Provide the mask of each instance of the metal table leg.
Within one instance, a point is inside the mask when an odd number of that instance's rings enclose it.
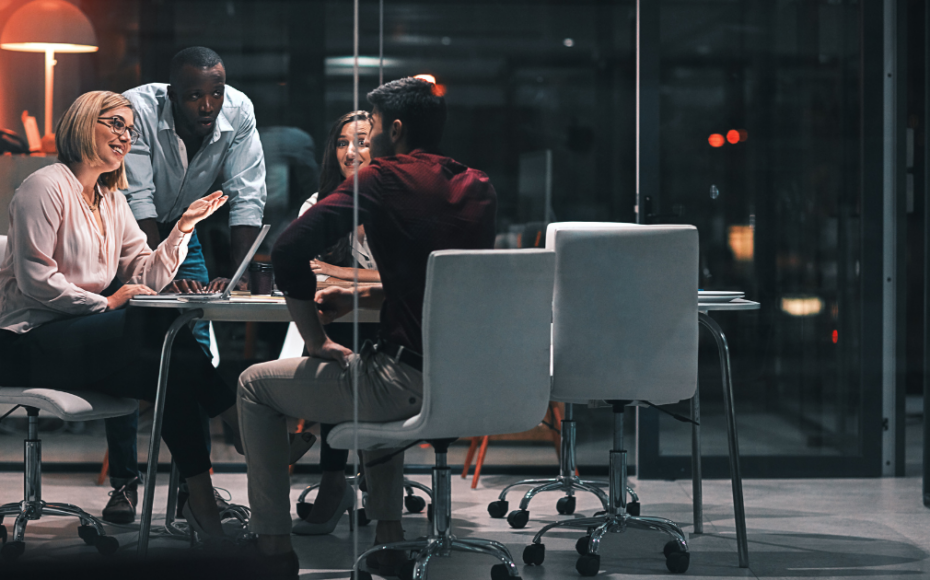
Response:
[[[139,557],[146,557],[151,524],[159,452],[160,448],[163,413],[172,345],[177,334],[184,325],[203,316],[203,310],[198,308],[183,312],[170,326],[166,333],[161,356],[158,380],[158,385],[153,413],[153,419],[152,432],[149,447],[149,452],[139,536],[138,553]]]
[[[693,534],[703,534],[703,509],[702,476],[701,441],[700,418],[700,392],[698,386],[691,401],[691,419],[695,422],[691,424],[692,434],[692,454],[691,458],[692,476],[693,514]]]
[[[699,323],[710,331],[716,342],[720,360],[725,411],[727,426],[729,450],[729,458],[734,504],[739,563],[740,568],[748,568],[749,564],[748,549],[748,541],[746,529],[738,444],[732,388],[732,379],[728,343],[719,325],[709,316],[703,312],[699,312]]]

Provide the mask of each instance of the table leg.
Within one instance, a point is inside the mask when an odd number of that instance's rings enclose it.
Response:
[[[727,426],[729,450],[729,458],[734,504],[739,563],[740,568],[748,568],[748,541],[745,522],[745,511],[744,507],[737,435],[732,387],[732,379],[728,343],[719,325],[709,316],[703,312],[699,312],[699,323],[709,330],[715,339],[720,360],[725,411]]]
[[[203,316],[203,310],[198,308],[187,311],[179,315],[170,326],[166,333],[162,349],[158,379],[158,384],[154,406],[152,432],[149,447],[149,452],[139,536],[138,553],[139,557],[145,557],[147,553],[151,524],[159,452],[160,448],[163,413],[172,344],[177,334],[184,325]]]
[[[175,515],[177,510],[179,478],[179,472],[176,464],[172,459],[171,466],[171,470],[169,478],[167,506],[166,510],[165,524],[166,528],[171,529],[171,524],[176,520]]]
[[[700,419],[699,384],[691,401],[692,437],[692,455],[691,459],[692,475],[693,515],[693,534],[703,534],[703,509],[702,476],[701,440]]]

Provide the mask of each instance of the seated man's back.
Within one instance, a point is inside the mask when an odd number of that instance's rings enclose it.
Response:
[[[468,168],[450,158],[415,150],[410,153],[375,159],[359,172],[359,222],[364,224],[375,260],[379,265],[385,298],[381,313],[380,338],[422,352],[421,320],[427,262],[430,252],[446,249],[487,249],[493,246],[495,231],[496,194],[484,172]],[[278,251],[299,254],[293,257],[295,265],[308,263],[319,249],[328,247],[345,232],[351,231],[354,182],[348,181],[302,216],[278,242]],[[286,278],[282,285],[279,273],[279,286],[284,287],[291,283]]]

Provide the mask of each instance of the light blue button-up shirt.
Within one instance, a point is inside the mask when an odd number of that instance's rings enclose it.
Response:
[[[125,159],[129,188],[124,192],[136,220],[152,218],[167,224],[178,219],[192,202],[210,193],[211,187],[220,177],[224,194],[229,196],[230,226],[261,226],[266,195],[265,172],[263,152],[256,126],[253,105],[246,95],[226,84],[224,104],[216,120],[213,134],[207,137],[185,170],[186,158],[180,150],[166,84],[152,83],[132,89],[124,93],[133,105],[135,116],[134,125],[141,135]]]

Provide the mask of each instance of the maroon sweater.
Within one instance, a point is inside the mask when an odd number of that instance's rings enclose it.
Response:
[[[447,249],[489,249],[493,247],[495,232],[496,193],[484,172],[466,167],[450,158],[415,150],[409,154],[376,159],[359,173],[359,223],[364,225],[369,245],[380,272],[385,298],[381,311],[379,337],[422,353],[422,313],[428,255],[433,251]],[[301,300],[312,300],[316,290],[316,279],[310,268],[309,261],[352,231],[353,219],[353,180],[349,179],[292,223],[276,242],[272,255],[277,285],[286,296]]]

